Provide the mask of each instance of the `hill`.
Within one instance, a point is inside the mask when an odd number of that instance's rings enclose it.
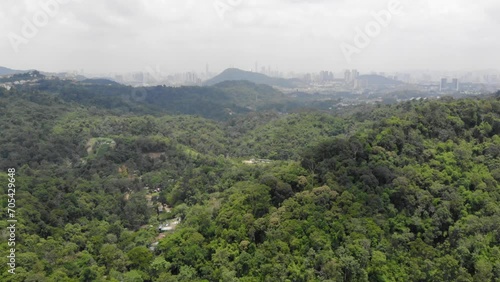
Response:
[[[107,79],[88,79],[81,81],[59,79],[52,77],[47,78],[40,74],[36,79],[36,83],[15,86],[22,91],[41,91],[53,93],[66,102],[75,102],[82,105],[108,109],[118,113],[152,114],[156,115],[171,114],[176,115],[183,114],[194,115],[217,120],[225,120],[235,115],[245,114],[254,111],[264,111],[273,110],[281,112],[287,112],[303,106],[305,102],[298,99],[287,97],[282,93],[268,85],[258,84],[246,81],[225,81],[212,86],[193,86],[171,87],[164,86],[144,87],[136,87],[126,86]],[[31,73],[17,74],[12,79],[16,80],[33,78]]]
[[[374,86],[382,86],[395,85],[399,85],[403,82],[381,76],[379,75],[361,75],[357,78],[360,83],[369,85]]]
[[[240,69],[234,68],[230,68],[225,70],[221,73],[213,78],[205,81],[204,85],[213,85],[221,82],[228,81],[235,81],[244,80],[252,82],[258,84],[265,84],[269,85],[289,88],[294,87],[295,83],[293,80],[289,80],[287,79],[270,77],[264,74],[253,72],[245,71]]]
[[[234,102],[243,106],[252,95],[262,99],[281,99],[280,94],[270,87],[246,82],[227,82],[209,87],[161,87],[135,88],[119,85],[100,85],[40,78],[37,82],[0,90],[0,183],[9,184],[9,195],[0,199],[4,214],[15,198],[16,240],[16,275],[8,274],[9,264],[0,264],[0,281],[374,281],[498,281],[500,277],[500,93],[488,97],[411,101],[393,105],[364,106],[339,116],[327,112],[303,111],[297,113],[257,112],[234,114],[228,120],[220,121],[180,114],[173,116],[169,113],[180,106],[179,112],[213,113]],[[157,227],[178,218],[175,230],[163,232]],[[13,247],[0,243],[0,250],[8,255]],[[247,162],[253,158],[270,158],[261,162]],[[5,231],[11,223],[4,220],[0,225]],[[138,91],[134,101],[130,96],[131,90]]]
[[[103,78],[88,78],[90,79],[85,79],[80,82],[84,84],[88,84],[92,85],[92,84],[96,85],[100,85],[117,86],[121,84],[112,80]]]
[[[5,75],[17,74],[18,73],[26,72],[27,71],[16,70],[0,66],[0,76]]]

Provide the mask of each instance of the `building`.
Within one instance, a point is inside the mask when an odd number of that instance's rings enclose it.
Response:
[[[163,223],[165,224],[160,224],[158,228],[159,232],[163,232],[170,231],[174,229],[175,228],[168,223]]]
[[[355,81],[359,76],[359,72],[355,69],[351,69],[353,70],[346,70],[344,74],[344,79],[346,83],[351,83]]]
[[[319,81],[322,82],[333,81],[334,77],[332,72],[326,71],[321,71],[319,75]]]
[[[350,83],[351,81],[351,72],[348,70],[347,69],[344,73],[344,79],[346,83]]]
[[[271,163],[271,160],[267,159],[252,159],[248,160],[244,160],[243,163],[246,164],[266,164]]]
[[[303,76],[303,80],[308,83],[312,82],[312,77],[310,73],[308,73]]]
[[[451,88],[456,91],[460,90],[459,89],[459,85],[457,77],[456,79],[455,77],[452,81]]]
[[[356,80],[359,76],[359,72],[355,69],[353,69],[352,72],[351,76],[352,80]]]
[[[440,88],[439,86],[440,91],[459,91],[459,83],[458,78],[453,78],[451,82],[449,83],[447,78],[441,78],[440,84]]]
[[[445,78],[441,78],[440,87],[440,91],[444,91],[442,90],[446,89],[447,85],[447,79]]]

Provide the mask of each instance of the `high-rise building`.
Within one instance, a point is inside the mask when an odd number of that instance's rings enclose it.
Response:
[[[348,70],[347,69],[344,73],[344,79],[346,83],[352,82],[351,81],[351,72]]]
[[[456,91],[460,90],[459,89],[459,83],[457,78],[453,78],[452,81],[451,88]]]
[[[359,72],[355,69],[353,69],[352,72],[351,78],[352,80],[356,80],[359,76]]]
[[[328,71],[321,71],[319,75],[319,81],[322,82],[333,81],[333,73]]]
[[[440,87],[440,91],[442,91],[446,89],[447,87],[447,78],[441,78]]]
[[[344,78],[346,83],[351,83],[356,81],[359,76],[359,72],[355,69],[350,70],[346,70],[344,74]]]
[[[184,74],[184,82],[191,84],[194,83],[198,83],[200,80],[196,74],[197,73],[192,72],[188,72]]]

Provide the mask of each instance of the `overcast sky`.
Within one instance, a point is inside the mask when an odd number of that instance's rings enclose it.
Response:
[[[301,72],[325,70],[340,71],[344,68],[366,70],[389,71],[415,69],[460,70],[498,69],[500,64],[500,0],[401,0],[400,14],[392,14],[390,21],[386,26],[375,24],[373,14],[388,9],[390,0],[137,0],[57,0],[63,3],[44,9],[41,5],[55,0],[0,0],[0,65],[17,69],[38,69],[48,71],[83,70],[87,73],[121,72],[142,71],[146,68],[160,68],[165,72],[204,71],[207,63],[211,71],[216,72],[231,66],[246,69],[253,69],[256,61],[258,65],[280,70]],[[370,26],[373,33],[368,46],[355,45],[354,38],[359,30],[364,30]],[[356,48],[349,60],[340,46]],[[34,25],[36,32],[25,26]]]

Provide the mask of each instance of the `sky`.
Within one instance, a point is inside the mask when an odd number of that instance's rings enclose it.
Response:
[[[469,70],[498,69],[500,64],[500,1],[493,0],[286,0],[47,0],[0,0],[0,66],[16,69],[36,69],[53,72],[77,70],[87,73],[122,73],[161,68],[165,72],[205,71],[207,63],[211,72],[218,72],[230,66],[248,70],[254,69],[255,64],[286,72],[311,72],[323,70],[339,71],[346,69],[389,71],[421,69],[436,70]]]

